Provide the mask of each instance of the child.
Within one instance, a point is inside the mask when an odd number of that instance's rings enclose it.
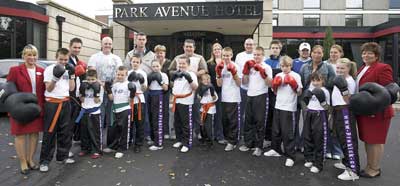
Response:
[[[101,155],[102,149],[103,137],[100,119],[101,119],[100,113],[101,111],[100,107],[102,102],[104,91],[101,86],[97,79],[97,74],[96,70],[90,69],[86,74],[86,80],[81,83],[79,88],[79,92],[81,101],[81,110],[78,117],[76,118],[75,123],[80,123],[80,125],[81,153],[80,151],[79,156],[84,156],[94,150],[94,152],[91,156],[92,159],[98,159]]]
[[[229,47],[225,47],[222,52],[222,61],[216,66],[217,82],[218,86],[222,87],[221,93],[222,115],[222,120],[224,137],[228,142],[225,148],[225,151],[233,151],[240,138],[239,130],[240,128],[240,104],[241,100],[240,93],[240,88],[241,80],[237,72],[238,65],[234,63],[231,59],[233,55],[233,50]]]
[[[116,151],[114,157],[118,159],[124,157],[124,151],[128,150],[129,142],[128,144],[130,129],[130,110],[131,108],[129,104],[130,92],[128,88],[128,84],[127,77],[128,68],[124,66],[119,66],[116,73],[116,78],[114,84],[108,83],[105,84],[105,88],[108,95],[108,99],[113,101],[112,109],[113,113],[111,117],[113,121],[108,131],[112,139],[108,145],[109,150],[106,151],[110,152]]]
[[[130,134],[134,140],[135,145],[134,148],[134,152],[137,153],[141,152],[141,146],[143,146],[144,136],[144,127],[145,115],[144,110],[145,98],[143,93],[147,88],[147,75],[140,67],[141,63],[141,59],[139,55],[134,54],[131,58],[131,65],[132,69],[127,73],[129,74],[128,79],[129,82],[133,82],[133,86],[128,87],[130,91],[135,93],[131,101],[131,128],[136,130],[135,131],[131,130]]]
[[[271,147],[272,149],[264,153],[265,156],[273,156],[277,157],[281,156],[282,152],[281,146],[282,140],[286,158],[285,166],[292,167],[294,163],[295,157],[295,132],[297,123],[295,117],[296,112],[297,108],[297,96],[301,94],[302,87],[301,80],[300,76],[296,73],[292,71],[293,60],[289,56],[284,56],[280,58],[280,67],[282,72],[277,74],[274,78],[272,82],[272,89],[276,95],[275,111],[274,112],[272,130],[272,140]]]
[[[268,117],[268,107],[269,103],[268,88],[270,86],[273,75],[271,67],[263,62],[264,56],[264,49],[261,47],[256,47],[254,53],[254,60],[247,61],[244,67],[243,72],[243,83],[248,83],[247,100],[246,107],[244,133],[244,137],[245,145],[241,146],[239,150],[243,151],[247,151],[251,148],[256,148],[251,155],[257,156],[261,156],[262,153],[263,143],[265,136],[265,130]]]
[[[163,129],[165,128],[164,124],[168,126],[169,123],[167,115],[169,114],[168,110],[163,109],[165,108],[164,104],[170,104],[164,101],[164,91],[168,90],[169,81],[167,74],[161,71],[161,64],[157,59],[151,62],[153,72],[149,74],[148,78],[149,88],[149,98],[150,96],[149,105],[150,105],[149,110],[149,114],[150,124],[152,131],[152,139],[155,143],[148,149],[153,151],[163,149],[163,137],[164,133]]]
[[[356,68],[356,64],[346,58],[342,58],[337,61],[337,67],[336,72],[338,76],[334,80],[334,86],[332,94],[333,118],[333,128],[341,145],[344,156],[341,163],[335,163],[335,167],[345,170],[342,174],[338,175],[338,179],[345,180],[354,180],[359,179],[360,166],[359,162],[358,147],[358,138],[355,118],[351,111],[350,112],[348,107],[349,103],[349,97],[356,92],[356,83],[353,77],[355,77],[357,71]]]
[[[314,173],[318,173],[322,170],[323,166],[323,161],[326,153],[328,129],[327,123],[328,119],[327,112],[329,102],[330,104],[330,99],[329,91],[324,87],[324,79],[322,75],[317,72],[312,72],[310,79],[311,83],[309,89],[304,92],[303,100],[307,106],[306,114],[305,114],[303,131],[304,143],[304,150],[305,162],[304,166],[311,169],[309,170]]]
[[[214,136],[213,137],[214,116],[216,113],[216,107],[215,103],[218,99],[215,89],[211,83],[210,77],[211,76],[207,74],[203,74],[202,76],[201,74],[201,85],[198,92],[200,102],[202,105],[200,109],[201,115],[200,131],[202,138],[201,140],[202,144],[206,143],[207,148],[210,149],[212,148]]]
[[[68,65],[69,53],[68,49],[64,48],[57,49],[56,56],[57,64],[54,64],[47,67],[44,72],[44,81],[46,88],[45,94],[44,117],[44,128],[40,158],[40,172],[46,172],[50,169],[48,166],[53,157],[57,142],[57,148],[56,161],[70,164],[75,162],[72,158],[68,158],[69,149],[71,148],[71,142],[68,140],[72,140],[71,135],[70,115],[69,92],[70,91],[74,90],[75,86],[74,78],[75,78],[74,69],[72,65]]]
[[[173,148],[180,148],[181,146],[180,152],[185,153],[189,151],[192,146],[193,138],[193,117],[192,107],[194,103],[194,93],[198,86],[197,77],[194,72],[189,71],[190,59],[184,56],[178,58],[178,71],[172,74],[171,80],[173,83],[172,93],[174,98],[173,103],[172,111],[174,112],[174,125],[176,136],[177,142],[173,144]]]

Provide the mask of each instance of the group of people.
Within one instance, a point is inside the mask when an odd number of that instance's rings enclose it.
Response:
[[[339,45],[333,45],[330,49],[330,55],[328,61],[323,61],[323,47],[319,45],[312,47],[306,42],[299,45],[299,59],[281,55],[282,43],[274,39],[270,45],[271,56],[265,57],[265,48],[255,46],[251,37],[244,42],[245,51],[238,54],[233,62],[233,50],[218,43],[213,44],[211,58],[207,61],[195,52],[195,40],[186,39],[183,46],[184,53],[175,57],[172,61],[165,58],[166,46],[157,45],[153,52],[146,47],[147,36],[143,33],[137,33],[134,49],[128,53],[124,62],[112,52],[112,39],[108,37],[102,39],[100,52],[92,55],[87,64],[78,58],[83,42],[77,37],[70,41],[69,49],[61,48],[56,51],[56,63],[43,69],[36,64],[39,51],[32,45],[27,45],[22,52],[24,64],[11,68],[6,83],[0,84],[0,103],[6,104],[10,117],[11,133],[16,136],[15,143],[22,174],[26,174],[31,170],[49,171],[49,165],[56,150],[56,160],[61,163],[74,163],[73,155],[70,151],[73,141],[81,140],[79,156],[89,155],[94,159],[100,158],[104,153],[114,153],[114,158],[121,158],[130,147],[139,154],[146,140],[151,151],[163,150],[165,139],[172,138],[171,127],[175,132],[175,142],[172,146],[184,154],[193,148],[194,138],[198,138],[201,147],[210,150],[215,140],[226,145],[224,151],[232,151],[240,144],[239,150],[243,152],[252,151],[253,156],[286,157],[285,166],[292,167],[296,159],[296,150],[303,151],[305,159],[304,166],[314,173],[322,171],[325,158],[343,159],[334,166],[345,171],[337,177],[342,180],[357,180],[360,176],[372,178],[381,175],[380,162],[393,111],[391,106],[397,99],[398,86],[393,81],[391,67],[379,61],[380,49],[377,43],[364,43],[361,48],[362,58],[364,63],[358,71],[356,64],[343,56],[343,48]],[[358,152],[358,136],[364,141],[367,157],[366,167],[361,171]],[[39,135],[43,131],[39,165],[33,160]],[[173,127],[169,123],[170,109],[173,113]]]

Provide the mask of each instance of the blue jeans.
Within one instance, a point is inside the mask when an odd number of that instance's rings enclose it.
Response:
[[[342,157],[343,157],[343,153],[340,145],[337,138],[333,133],[329,133],[327,141],[327,153],[331,153],[333,155],[338,155]]]

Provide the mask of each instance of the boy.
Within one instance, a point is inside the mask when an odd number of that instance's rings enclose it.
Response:
[[[286,160],[285,162],[285,166],[292,167],[294,163],[295,157],[295,137],[296,123],[295,116],[297,108],[297,96],[301,94],[302,85],[300,76],[296,73],[291,70],[293,64],[293,60],[289,56],[284,56],[280,58],[280,67],[282,72],[277,74],[274,78],[272,82],[272,89],[276,95],[276,99],[274,115],[273,119],[272,132],[272,140],[271,147],[272,149],[264,153],[265,156],[273,156],[277,157],[281,156],[282,152],[281,147],[282,140],[285,151]]]
[[[53,158],[56,143],[57,141],[57,148],[56,161],[70,164],[75,162],[72,158],[68,158],[68,154],[71,144],[72,136],[71,138],[72,125],[69,124],[70,120],[69,90],[70,91],[74,90],[75,86],[74,80],[75,76],[74,68],[70,65],[68,65],[69,51],[65,48],[59,48],[56,53],[57,64],[54,64],[47,67],[44,72],[44,80],[46,88],[45,94],[44,117],[44,128],[40,158],[40,172],[47,172],[49,169],[48,165]]]
[[[171,79],[173,83],[172,93],[174,97],[172,111],[175,112],[174,117],[174,125],[176,136],[177,142],[173,144],[173,148],[180,148],[181,146],[180,152],[185,153],[189,151],[192,146],[193,140],[193,112],[192,107],[194,103],[194,93],[198,86],[197,77],[194,72],[189,71],[190,59],[184,56],[182,56],[177,59],[178,65],[178,71],[174,72]]]
[[[243,72],[243,83],[249,84],[247,94],[247,100],[246,107],[244,133],[244,137],[245,145],[241,146],[239,150],[244,151],[248,151],[250,147],[255,149],[252,155],[256,156],[260,156],[262,153],[263,143],[265,136],[265,129],[267,121],[269,100],[268,93],[268,87],[270,86],[272,78],[272,71],[271,67],[263,62],[264,56],[264,49],[261,47],[256,47],[254,54],[254,60],[247,61],[244,67]]]
[[[240,88],[241,80],[237,72],[238,65],[234,63],[231,59],[233,55],[233,50],[229,47],[225,47],[222,52],[222,61],[216,66],[217,82],[218,86],[222,87],[221,93],[222,115],[222,120],[224,137],[228,142],[224,150],[228,152],[234,150],[240,138],[240,132],[239,134],[240,124],[240,101],[241,103]]]
[[[150,103],[149,114],[150,124],[152,131],[152,140],[156,143],[149,147],[149,150],[156,151],[154,150],[159,150],[163,148],[163,133],[164,135],[163,127],[164,129],[166,124],[168,127],[168,119],[167,115],[169,114],[168,110],[163,109],[165,108],[164,104],[170,104],[164,101],[164,91],[168,91],[168,78],[167,74],[161,71],[161,63],[157,60],[155,60],[151,63],[153,72],[148,76]]]
[[[102,101],[104,92],[100,84],[97,80],[97,74],[96,70],[90,69],[86,74],[86,79],[80,84],[79,91],[81,103],[82,108],[75,122],[77,125],[80,121],[81,151],[78,156],[83,156],[91,152],[92,149],[94,152],[91,156],[92,159],[96,159],[101,156],[102,148],[102,143],[103,137],[100,119],[101,119],[100,112],[100,108]]]
[[[200,109],[201,114],[201,118],[200,131],[202,137],[201,141],[203,144],[206,143],[208,149],[212,148],[214,136],[213,137],[214,116],[216,113],[216,107],[215,103],[218,99],[215,89],[211,83],[210,77],[211,76],[207,74],[203,74],[202,76],[201,74],[201,84],[199,88],[198,94],[200,98],[200,102],[202,105]]]
[[[328,118],[327,114],[328,104],[330,103],[330,99],[329,91],[323,86],[324,80],[323,76],[317,72],[312,73],[310,78],[311,82],[309,89],[304,92],[303,100],[307,106],[307,109],[304,120],[304,126],[303,130],[304,144],[305,167],[310,168],[310,171],[314,173],[318,173],[322,170],[323,166],[323,161],[326,153],[327,137],[327,122]]]
[[[131,58],[131,64],[132,70],[129,71],[128,82],[132,82],[134,86],[129,86],[128,88],[132,95],[131,100],[131,128],[136,130],[135,131],[131,130],[130,135],[132,136],[131,139],[134,139],[135,146],[134,147],[134,152],[137,153],[141,152],[141,146],[143,146],[144,136],[144,127],[145,115],[144,110],[145,98],[143,93],[147,88],[147,75],[140,67],[141,63],[141,59],[139,55],[134,54]]]

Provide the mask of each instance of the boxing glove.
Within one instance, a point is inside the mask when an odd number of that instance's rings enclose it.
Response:
[[[337,76],[333,79],[333,83],[335,87],[336,86],[340,91],[342,96],[346,96],[349,95],[348,85],[346,80],[344,76],[339,75]]]
[[[132,100],[135,96],[136,92],[136,87],[134,83],[130,82],[129,84],[128,82],[128,89],[130,92],[130,97]]]
[[[277,93],[277,90],[280,85],[281,87],[282,81],[282,77],[280,76],[275,76],[275,77],[272,81],[272,88],[275,93]]]
[[[4,83],[0,83],[0,103],[4,103],[8,96],[12,95],[13,94],[18,92],[18,91],[14,82],[8,82]]]
[[[105,92],[106,90],[107,94],[112,94],[112,82],[110,81],[106,81],[104,86],[105,88]]]
[[[162,85],[162,77],[161,73],[157,72],[152,72],[152,73],[148,75],[148,82],[149,86],[152,82],[153,81],[157,81],[157,82],[161,87]]]
[[[371,115],[375,114],[379,112],[384,112],[385,108],[389,106],[391,102],[391,97],[389,92],[382,86],[376,83],[372,82],[368,82],[363,85],[359,88],[359,93],[355,94],[350,97],[350,108],[353,112],[354,114],[359,115]]]
[[[75,79],[75,67],[71,64],[67,63],[65,66],[65,69],[68,71],[69,79]]]
[[[95,98],[99,98],[100,96],[101,84],[99,82],[95,82],[91,84],[91,87],[93,91],[93,95]]]
[[[398,97],[398,95],[397,95],[400,90],[400,88],[397,83],[391,83],[385,86],[385,87],[388,91],[391,97],[391,104],[393,104],[397,101]]]
[[[191,76],[188,72],[182,72],[182,76],[190,83],[194,82],[193,81],[192,77]]]
[[[5,104],[8,109],[8,112],[12,118],[21,124],[26,124],[32,121],[37,118],[40,114],[41,113],[41,109],[38,103],[37,97],[33,94],[31,93],[19,92],[11,95],[6,99]]]
[[[232,76],[235,76],[237,74],[237,70],[235,65],[231,62],[231,64],[230,62],[227,66],[227,70],[230,72],[231,72]]]
[[[180,71],[175,71],[177,72],[173,72],[172,75],[171,80],[172,82],[176,80],[177,79],[182,77],[182,72]]]
[[[215,68],[216,73],[218,78],[220,78],[222,75],[222,71],[224,67],[224,63],[222,62],[218,63],[218,64]]]
[[[209,87],[211,96],[214,97],[215,95],[215,89],[213,85],[209,85],[211,86]]]
[[[253,60],[250,60],[246,61],[246,62],[243,69],[243,74],[245,75],[249,75],[251,68],[253,68],[255,64],[255,61]]]
[[[255,64],[254,67],[255,70],[259,72],[262,78],[265,79],[267,78],[267,75],[264,68],[259,64]]]
[[[290,74],[286,74],[284,78],[284,84],[288,84],[293,90],[293,91],[297,92],[298,85],[296,81]]]
[[[80,96],[85,97],[86,89],[88,89],[89,85],[88,82],[83,82],[80,84],[79,91]]]
[[[56,64],[53,69],[53,76],[52,80],[57,82],[63,75],[64,74],[66,70],[64,65],[58,64]]]
[[[79,77],[80,76],[86,73],[86,68],[82,65],[76,65],[75,68],[75,75]]]
[[[303,96],[303,101],[304,101],[306,105],[308,105],[311,98],[312,98],[313,94],[308,88],[304,93]]]
[[[145,82],[144,78],[140,73],[136,73],[136,80],[139,81],[140,84],[143,84]]]
[[[129,82],[136,81],[136,74],[138,74],[134,71],[133,71],[129,74],[128,79]]]
[[[325,106],[326,104],[326,99],[324,91],[320,88],[317,87],[312,90],[312,94],[315,95],[319,102],[320,102],[321,106]]]
[[[199,91],[198,92],[200,97],[203,97],[206,91],[210,89],[210,86],[208,85],[203,85],[199,87]]]

